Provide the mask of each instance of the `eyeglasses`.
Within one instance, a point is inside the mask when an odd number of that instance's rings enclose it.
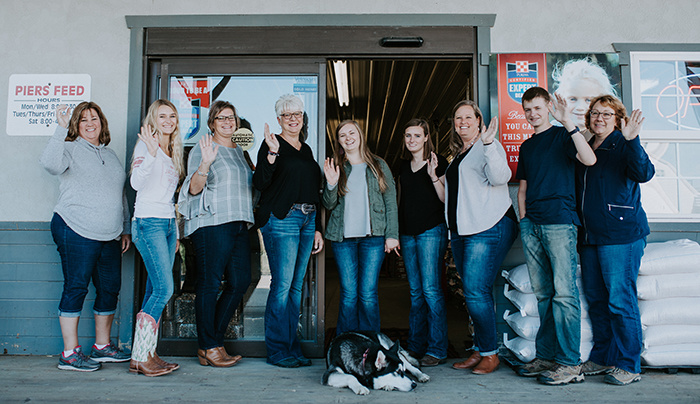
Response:
[[[235,114],[230,116],[221,116],[215,117],[215,120],[220,121],[218,122],[234,121],[236,120]]]
[[[297,119],[301,119],[302,115],[303,117],[303,112],[301,111],[295,111],[297,112],[288,113],[284,113],[280,114],[280,117],[287,121],[291,119],[293,117]]]
[[[590,117],[594,119],[598,118],[598,116],[601,116],[606,121],[611,119],[615,114],[614,113],[606,112],[599,112],[601,111],[592,110],[590,113]]]

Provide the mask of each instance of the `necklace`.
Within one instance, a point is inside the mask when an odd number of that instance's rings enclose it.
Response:
[[[467,150],[472,147],[475,142],[480,138],[480,134],[477,134],[471,142],[467,144],[463,147],[463,152]]]

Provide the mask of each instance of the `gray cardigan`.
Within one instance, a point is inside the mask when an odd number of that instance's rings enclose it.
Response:
[[[80,137],[73,141],[65,141],[67,129],[58,125],[54,134],[49,141],[40,158],[40,163],[50,174],[59,176],[59,199],[53,211],[60,215],[69,227],[81,236],[92,240],[107,241],[116,239],[122,234],[130,234],[129,222],[130,218],[124,187],[126,176],[124,169],[115,152],[103,145],[97,147]]]

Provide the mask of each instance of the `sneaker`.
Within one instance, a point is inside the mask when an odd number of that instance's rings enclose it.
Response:
[[[85,372],[89,372],[98,370],[101,368],[101,364],[90,359],[82,351],[81,346],[77,346],[72,354],[65,358],[60,353],[59,358],[58,368],[62,370],[68,370]]]
[[[300,368],[301,367],[312,366],[312,362],[311,360],[307,358],[302,356],[303,357],[296,358],[299,363]]]
[[[521,376],[530,377],[537,376],[543,372],[551,369],[557,364],[552,361],[537,358],[532,361],[528,363],[523,365],[517,369],[517,374]]]
[[[556,364],[555,367],[550,370],[542,372],[538,377],[538,381],[543,384],[550,385],[559,385],[571,383],[578,383],[584,381],[584,375],[582,372],[582,365],[570,366]]]
[[[582,364],[582,371],[585,376],[589,376],[609,373],[614,367],[612,366],[608,366],[600,365],[590,360],[589,360]]]
[[[615,368],[604,377],[604,382],[615,385],[628,385],[634,382],[641,381],[641,376],[637,373],[632,373],[619,368]]]
[[[110,343],[102,349],[98,349],[93,345],[90,357],[93,360],[97,362],[123,362],[131,360],[131,355],[126,353],[118,348],[117,346],[110,341]]]

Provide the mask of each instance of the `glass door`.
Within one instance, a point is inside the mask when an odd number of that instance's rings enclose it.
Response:
[[[149,87],[146,92],[146,106],[157,98],[167,98],[177,106],[180,119],[180,130],[186,153],[209,131],[207,125],[209,107],[215,100],[226,100],[234,105],[241,119],[241,126],[250,129],[254,135],[254,142],[245,148],[255,165],[258,150],[264,139],[264,124],[269,124],[272,133],[280,133],[273,104],[282,94],[298,95],[305,103],[305,125],[308,136],[306,140],[318,162],[325,156],[325,137],[319,134],[319,128],[325,128],[325,60],[307,59],[294,59],[197,57],[199,58],[166,58],[149,60]],[[264,314],[270,283],[270,272],[266,254],[259,230],[253,228],[250,232],[251,248],[252,282],[230,323],[226,335],[226,346],[232,352],[248,356],[265,356],[264,335]],[[175,293],[165,310],[161,327],[162,341],[159,347],[164,354],[191,355],[196,351],[196,327],[194,311],[196,268],[194,250],[191,242],[185,238],[182,243],[173,273],[176,281]],[[311,258],[303,290],[302,307],[298,330],[305,354],[312,357],[322,357],[324,338],[323,312],[324,268],[323,252]]]

